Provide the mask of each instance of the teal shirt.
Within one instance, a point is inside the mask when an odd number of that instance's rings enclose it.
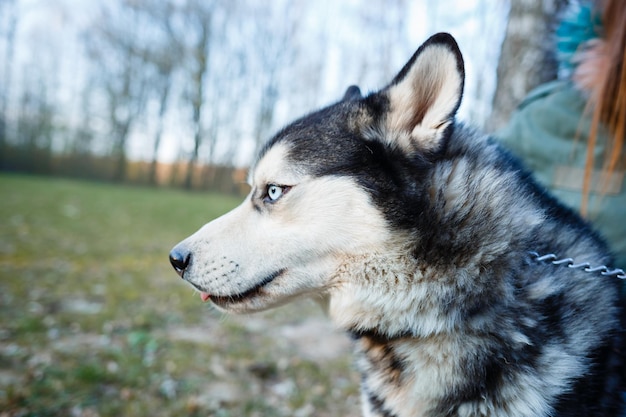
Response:
[[[541,86],[530,93],[512,116],[508,125],[495,134],[505,146],[524,161],[525,165],[533,171],[537,179],[565,204],[579,211],[582,201],[582,188],[587,148],[587,140],[590,124],[590,117],[584,116],[586,103],[580,92],[569,83],[558,81]],[[607,136],[604,130],[598,136],[598,142],[595,149],[595,170],[592,177],[592,185],[587,207],[588,211],[587,218],[606,239],[615,256],[615,265],[608,266],[626,270],[626,189],[624,178],[625,159],[623,155],[616,171],[606,183],[600,170],[604,162]],[[561,257],[568,254],[556,254]]]

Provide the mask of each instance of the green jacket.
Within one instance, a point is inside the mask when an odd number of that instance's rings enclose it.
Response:
[[[582,190],[590,117],[584,116],[585,100],[571,83],[558,81],[541,86],[530,93],[513,115],[508,125],[495,135],[534,172],[537,180],[551,190],[563,202],[579,212],[582,200]],[[604,177],[598,168],[593,173],[591,190],[588,202],[588,219],[607,240],[615,256],[615,265],[608,266],[626,270],[626,189],[624,178],[625,159],[623,156],[617,170],[610,178],[603,194]],[[601,169],[605,156],[606,132],[600,132],[595,151],[595,166]],[[568,254],[556,254],[561,257]]]

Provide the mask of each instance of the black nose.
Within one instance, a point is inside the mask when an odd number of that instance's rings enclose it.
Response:
[[[181,248],[176,247],[170,252],[169,256],[170,262],[178,274],[179,274],[182,278],[186,269],[189,265],[191,260],[191,253],[188,251]]]

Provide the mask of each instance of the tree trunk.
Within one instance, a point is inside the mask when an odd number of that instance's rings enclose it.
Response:
[[[191,189],[194,170],[198,160],[198,154],[202,138],[202,111],[204,100],[204,81],[208,68],[209,45],[211,34],[210,29],[210,16],[199,21],[199,26],[200,36],[195,48],[196,68],[192,75],[192,79],[194,83],[194,95],[192,99],[194,134],[194,148],[188,163],[185,184],[185,189]]]
[[[156,185],[157,183],[156,175],[158,158],[158,151],[160,146],[163,129],[163,124],[164,116],[166,111],[170,88],[170,84],[169,75],[164,78],[163,90],[161,92],[157,131],[155,135],[153,154],[149,175],[149,184]]]
[[[201,134],[198,127],[194,135],[194,148],[191,156],[188,162],[186,176],[184,185],[186,189],[190,190],[193,185],[193,177],[196,165],[198,160],[199,148],[201,140]]]
[[[9,95],[9,89],[11,85],[12,66],[14,53],[15,40],[15,36],[18,20],[17,10],[18,6],[14,1],[8,4],[10,11],[9,25],[6,31],[6,46],[4,68],[4,83],[0,104],[0,169],[4,168],[5,164],[6,147],[7,139],[7,128],[6,124],[8,119],[7,114]]]
[[[487,123],[488,131],[494,131],[504,126],[508,121],[511,114],[530,90],[545,82],[556,79],[557,73],[557,65],[555,57],[554,28],[557,13],[567,4],[567,0],[511,0],[511,4],[505,36],[501,49],[501,53],[497,69],[497,84],[493,102],[493,110],[491,118]]]
[[[116,130],[118,135],[114,153],[115,157],[115,170],[113,176],[113,181],[122,183],[126,178],[127,159],[126,154],[126,144],[131,124],[130,120],[125,120]]]

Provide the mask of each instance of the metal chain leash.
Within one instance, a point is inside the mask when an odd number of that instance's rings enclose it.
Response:
[[[626,280],[626,272],[621,269],[611,269],[604,265],[592,267],[589,262],[575,263],[572,258],[564,258],[560,259],[554,254],[539,255],[537,252],[532,251],[528,253],[534,257],[533,261],[540,262],[550,262],[554,265],[562,265],[572,269],[580,269],[586,272],[594,273],[597,272],[604,276],[614,277],[622,280]]]

